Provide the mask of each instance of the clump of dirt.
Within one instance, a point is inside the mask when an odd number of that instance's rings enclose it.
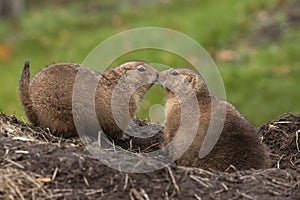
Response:
[[[286,168],[295,169],[300,169],[300,115],[287,114],[264,125],[260,127],[259,131],[263,138],[263,142],[269,147],[270,151],[270,155],[272,159],[272,167],[283,169],[288,169]]]
[[[131,165],[133,161],[129,159],[120,160],[119,155],[123,150],[114,149],[110,151],[100,152],[101,161],[84,148],[80,141],[75,139],[64,139],[53,136],[47,131],[19,121],[15,118],[0,114],[0,199],[140,199],[253,199],[300,199],[300,174],[299,157],[295,157],[298,151],[298,137],[294,132],[300,129],[300,115],[286,115],[262,126],[259,131],[264,137],[263,141],[270,149],[273,156],[273,166],[279,168],[272,168],[264,170],[237,171],[232,173],[208,171],[195,168],[182,168],[166,161],[163,168],[145,173],[132,173],[116,170],[121,166]],[[126,153],[143,157],[142,153],[138,155],[135,151],[147,151],[152,148],[156,149],[161,140],[161,126],[137,120],[136,126],[132,127],[132,131],[151,134],[157,133],[150,142],[143,139],[136,139],[132,137],[123,143],[123,147],[130,147]],[[146,167],[163,163],[157,158],[143,160]],[[115,168],[108,167],[103,160]],[[278,166],[278,155],[281,159]],[[139,144],[143,148],[138,148]]]

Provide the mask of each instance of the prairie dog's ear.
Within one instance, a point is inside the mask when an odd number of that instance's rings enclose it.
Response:
[[[192,75],[187,75],[186,80],[189,84],[190,83],[194,81],[195,77]]]
[[[118,73],[114,70],[116,69],[111,69],[113,70],[109,70],[109,74],[108,72],[106,76],[107,78],[108,79],[113,79],[113,76],[114,78],[117,74]]]

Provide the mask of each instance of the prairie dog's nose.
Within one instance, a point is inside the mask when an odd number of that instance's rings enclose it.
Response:
[[[168,77],[168,76],[170,69],[169,70],[165,70],[160,72],[158,75],[158,83],[162,85],[164,85],[165,82]]]

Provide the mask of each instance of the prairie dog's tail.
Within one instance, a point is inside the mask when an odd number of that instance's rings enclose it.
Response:
[[[32,108],[32,101],[31,101],[29,88],[30,82],[30,66],[29,61],[26,61],[24,64],[23,70],[19,81],[19,97],[21,102],[23,106],[28,119],[31,123],[36,124],[37,122],[37,118]]]

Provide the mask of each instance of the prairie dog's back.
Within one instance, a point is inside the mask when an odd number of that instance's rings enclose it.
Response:
[[[76,75],[81,65],[69,63],[61,63],[57,64],[54,64],[44,68],[36,74],[28,86],[28,94],[24,96],[25,87],[20,87],[20,98],[24,106],[29,121],[42,127],[51,127],[51,132],[59,132],[62,136],[67,137],[71,136],[75,133],[72,112],[72,95],[73,87]]]

